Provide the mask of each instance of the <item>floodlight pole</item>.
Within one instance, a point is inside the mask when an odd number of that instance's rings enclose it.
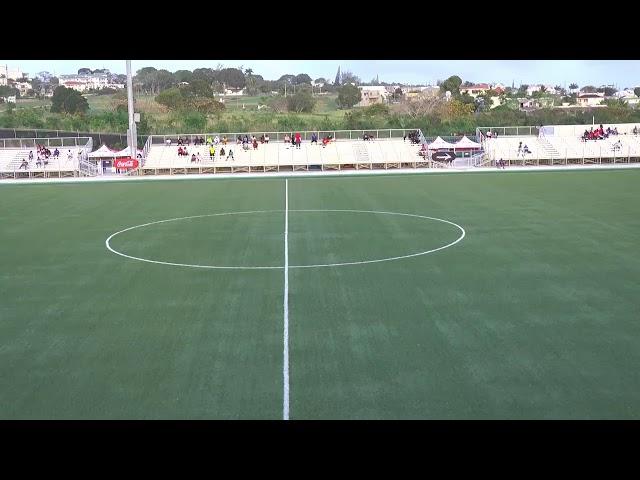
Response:
[[[137,140],[136,127],[134,117],[134,110],[133,93],[132,82],[131,61],[127,59],[126,63],[127,85],[128,109],[129,126],[128,133],[128,145],[131,158],[137,158]]]

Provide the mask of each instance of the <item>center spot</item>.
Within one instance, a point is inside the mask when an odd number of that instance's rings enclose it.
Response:
[[[261,211],[257,212],[234,212],[169,219],[131,227],[111,235],[107,241],[107,247],[114,253],[137,260],[155,263],[200,268],[229,268],[242,269],[265,268],[282,268],[284,264],[284,211]],[[464,229],[445,220],[402,213],[343,210],[289,210],[289,268],[299,268],[313,266],[334,266],[353,263],[367,263],[423,254],[451,246],[464,238]]]

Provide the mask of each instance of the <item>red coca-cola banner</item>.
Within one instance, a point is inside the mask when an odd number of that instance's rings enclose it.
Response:
[[[136,159],[130,158],[122,158],[120,159],[116,159],[114,162],[114,168],[119,169],[133,169],[138,168],[140,162]]]

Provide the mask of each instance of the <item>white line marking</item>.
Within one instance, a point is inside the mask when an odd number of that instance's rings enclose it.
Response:
[[[284,242],[285,263],[284,266],[284,287],[283,304],[284,326],[284,349],[283,353],[284,357],[283,364],[284,395],[283,400],[283,420],[289,420],[289,334],[288,330],[289,316],[289,309],[288,300],[289,296],[288,275],[288,210],[288,180],[285,178],[285,219]]]
[[[466,235],[465,228],[453,222],[435,217],[404,213],[377,211],[353,210],[288,210],[288,196],[287,198],[286,222],[288,227],[288,212],[339,212],[405,216],[437,221],[449,224],[456,227],[461,232],[461,236],[454,241],[446,245],[433,249],[406,255],[369,260],[338,263],[305,265],[287,265],[287,269],[300,268],[312,268],[333,267],[385,262],[420,256],[436,252],[450,247],[460,242]],[[106,239],[105,244],[108,250],[123,257],[144,262],[164,265],[207,269],[240,270],[284,269],[286,266],[225,266],[190,264],[177,263],[154,260],[128,255],[118,251],[111,247],[110,242],[116,235],[135,229],[157,224],[187,219],[209,217],[245,214],[274,213],[281,213],[283,210],[264,210],[260,211],[232,212],[173,218],[134,226],[119,231],[111,235]]]

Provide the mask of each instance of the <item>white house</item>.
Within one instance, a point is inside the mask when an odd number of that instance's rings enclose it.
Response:
[[[32,85],[30,83],[26,82],[15,82],[13,86],[15,88],[19,91],[21,96],[22,96],[26,95],[28,91],[32,89]]]
[[[240,89],[236,88],[226,88],[225,91],[224,95],[229,96],[240,96],[245,95],[245,90],[244,88]]]
[[[109,87],[110,84],[108,74],[104,73],[98,74],[85,74],[61,75],[59,78],[60,84],[79,91],[86,91],[91,89],[98,90]]]
[[[577,105],[580,106],[587,107],[598,106],[603,102],[604,98],[604,93],[600,93],[594,92],[596,93],[584,93],[577,96]]]
[[[486,83],[482,83],[464,87],[460,87],[459,92],[464,95],[465,93],[474,98],[485,93],[486,92],[491,89],[490,85]]]

